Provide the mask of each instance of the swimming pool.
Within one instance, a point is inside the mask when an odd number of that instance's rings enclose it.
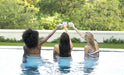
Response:
[[[102,52],[100,52],[100,56],[99,59],[84,59],[84,51],[76,48],[72,51],[72,58],[68,58],[67,60],[64,58],[56,60],[53,59],[53,52],[51,48],[45,48],[41,51],[42,65],[37,68],[25,68],[21,67],[22,62],[23,52],[22,47],[16,47],[0,46],[0,75],[124,75],[124,54],[123,50],[119,51],[116,49],[112,51],[108,50],[102,50]],[[62,68],[61,66],[67,63],[68,66],[71,66],[67,68]],[[66,62],[59,62],[61,61],[65,60],[64,61]]]

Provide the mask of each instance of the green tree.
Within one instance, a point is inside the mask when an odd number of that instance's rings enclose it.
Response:
[[[26,28],[31,27],[35,29],[54,29],[57,25],[63,21],[72,22],[73,22],[78,29],[83,30],[124,30],[124,0],[1,0],[0,3],[0,28]]]
[[[1,1],[0,4],[0,29],[6,28],[13,29],[18,29],[16,28],[20,29],[24,29],[32,26],[35,22],[36,21],[35,18],[34,13],[35,15],[35,11],[34,11],[30,8],[25,9],[25,7],[21,5],[18,4],[17,1],[12,1],[14,0],[10,1],[12,0],[8,1]]]
[[[75,23],[79,25],[77,26],[79,29],[92,30],[122,30],[122,25],[121,21],[122,21],[121,15],[121,11],[119,9],[118,5],[118,1],[116,0],[110,1],[105,0],[101,1],[98,1],[86,2],[85,5],[82,6],[82,8],[77,16],[79,17],[77,18],[76,19],[80,22]],[[75,14],[77,14],[76,12]]]

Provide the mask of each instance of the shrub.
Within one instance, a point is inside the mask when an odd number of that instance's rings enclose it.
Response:
[[[124,40],[119,39],[118,42],[119,43],[124,43]]]
[[[40,37],[39,40],[45,39],[44,38],[44,37]]]
[[[120,39],[119,40],[115,39],[113,36],[109,39],[103,40],[104,43],[113,43],[117,44],[117,43],[121,44],[124,43],[124,40]]]
[[[10,38],[5,39],[4,36],[0,36],[0,42],[23,42],[22,39],[18,40],[17,41],[14,37],[14,39]]]
[[[0,40],[1,42],[5,42],[5,38],[2,36],[0,36]]]
[[[23,40],[21,39],[16,42],[23,42]]]
[[[72,43],[80,43],[82,41],[78,38],[74,38],[76,37],[72,38],[71,39]]]
[[[105,43],[108,43],[108,39],[102,41]]]

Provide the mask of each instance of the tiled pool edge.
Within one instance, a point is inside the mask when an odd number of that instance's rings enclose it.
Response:
[[[124,49],[118,49],[106,48],[101,48],[99,49],[103,52],[105,51],[112,52],[110,51],[120,52],[124,52]],[[12,49],[23,49],[23,46],[0,46],[0,49],[9,49],[7,48]],[[84,51],[84,48],[79,48],[75,47],[74,46],[73,51]],[[42,50],[53,50],[53,47],[42,47]]]

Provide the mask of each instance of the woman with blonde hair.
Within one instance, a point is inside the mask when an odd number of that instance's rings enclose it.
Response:
[[[81,37],[87,41],[88,45],[85,46],[84,49],[85,52],[84,53],[85,57],[98,57],[99,55],[99,48],[98,44],[94,39],[94,37],[92,33],[90,32],[83,33],[78,30],[74,25],[75,24],[71,23],[68,25],[73,28]]]

